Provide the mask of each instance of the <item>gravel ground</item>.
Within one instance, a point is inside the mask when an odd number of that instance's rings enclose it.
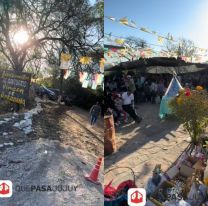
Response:
[[[12,198],[5,198],[1,199],[0,206],[50,206],[78,206],[82,205],[93,206],[99,206],[103,205],[103,192],[102,185],[96,185],[86,181],[84,175],[90,173],[97,160],[98,156],[103,156],[103,138],[102,119],[97,126],[92,128],[88,123],[88,117],[86,112],[78,108],[74,108],[71,110],[67,107],[50,102],[42,103],[43,111],[39,114],[33,117],[33,126],[34,132],[26,136],[20,129],[13,127],[14,123],[23,119],[25,115],[21,114],[12,119],[14,115],[0,116],[0,122],[6,118],[11,119],[0,126],[0,142],[3,146],[0,150],[0,175],[1,179],[12,180],[14,192]],[[50,186],[48,188],[60,185],[67,186],[69,191],[65,192],[39,191],[38,186]],[[99,177],[100,182],[103,182],[103,166],[101,166]],[[24,191],[29,189],[25,188],[33,186],[33,191]],[[20,186],[23,191],[19,192]],[[10,145],[3,143],[14,143]]]

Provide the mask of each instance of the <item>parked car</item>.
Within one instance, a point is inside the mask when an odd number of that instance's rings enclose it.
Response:
[[[36,93],[38,93],[36,94],[42,98],[47,99],[54,101],[57,101],[60,94],[60,91],[57,89],[49,88],[45,87],[47,86],[41,85],[38,89]]]

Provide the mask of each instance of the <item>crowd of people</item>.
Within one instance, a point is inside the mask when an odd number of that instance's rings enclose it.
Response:
[[[140,123],[142,119],[140,114],[139,116],[135,109],[135,103],[142,102],[151,102],[152,104],[156,103],[160,101],[165,91],[165,85],[163,80],[158,81],[154,79],[147,78],[142,75],[136,78],[130,75],[117,75],[109,78],[105,78],[105,111],[113,114],[115,122],[119,124],[122,120],[124,123],[128,122],[127,119],[128,116],[132,118],[136,123]]]
[[[113,114],[115,123],[118,124],[122,123],[127,123],[130,116],[136,123],[140,123],[142,119],[140,115],[142,114],[138,115],[135,109],[135,104],[142,103],[146,103],[159,104],[161,100],[167,89],[173,75],[166,76],[162,75],[150,75],[140,74],[139,76],[127,74],[116,74],[118,75],[109,76],[105,77],[105,107],[104,111],[107,113]],[[178,76],[179,81],[183,87],[194,88],[197,84],[199,82],[192,79],[189,79]]]

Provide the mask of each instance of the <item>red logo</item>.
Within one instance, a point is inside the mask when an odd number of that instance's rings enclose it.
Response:
[[[4,198],[11,197],[13,192],[12,189],[12,182],[9,180],[0,180],[0,198]]]
[[[135,192],[131,194],[131,202],[134,203],[142,203],[143,201],[143,196],[140,192],[136,191]]]
[[[131,206],[145,206],[146,204],[146,192],[144,188],[132,188],[128,190],[128,205]]]

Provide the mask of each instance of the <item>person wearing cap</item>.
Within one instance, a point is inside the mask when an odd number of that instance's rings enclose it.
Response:
[[[140,123],[142,119],[141,117],[137,116],[133,107],[134,107],[134,96],[132,92],[128,90],[128,91],[123,93],[122,95],[123,103],[123,107],[124,111],[125,111],[133,118],[135,122]]]

